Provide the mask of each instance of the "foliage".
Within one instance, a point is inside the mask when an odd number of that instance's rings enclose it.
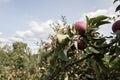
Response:
[[[70,25],[66,23],[65,17],[61,18],[64,20],[62,20],[63,24],[62,25],[56,22],[56,23],[51,24],[51,26],[55,32],[55,35],[48,36],[51,40],[51,42],[41,42],[40,48],[39,49],[38,54],[32,54],[31,50],[27,45],[26,43],[20,42],[14,42],[12,46],[6,45],[5,46],[0,48],[0,80],[120,80],[120,31],[116,31],[118,32],[112,34],[112,36],[104,36],[99,33],[98,30],[102,25],[109,24],[111,19],[113,19],[108,16],[102,15],[96,17],[90,18],[86,15],[86,22],[88,26],[88,29],[85,34],[81,35],[77,34],[74,28],[74,25]],[[78,49],[77,41],[78,39],[82,39],[87,46],[88,47],[83,50]],[[116,9],[116,11],[120,11],[119,6]],[[114,3],[118,2],[120,0],[114,0]],[[92,34],[96,34],[93,37]]]
[[[2,48],[0,48],[0,80],[32,80],[34,79],[39,80],[40,76],[39,78],[40,74],[39,76],[39,62],[37,61],[40,61],[38,57],[40,55],[38,54],[33,54],[33,56],[29,47],[27,47],[27,44],[22,42],[14,42],[12,46],[6,45]]]
[[[115,35],[106,37],[101,35],[97,31],[101,25],[107,24],[111,22],[108,21],[109,17],[104,15],[101,15],[96,17],[90,18],[86,16],[86,17],[88,28],[87,32],[83,35],[78,35],[74,29],[74,25],[68,25],[67,23],[63,26],[65,27],[61,27],[57,28],[56,26],[53,27],[56,27],[56,35],[52,36],[51,37],[52,42],[47,44],[50,46],[45,49],[47,50],[41,51],[40,50],[41,55],[44,54],[44,56],[42,56],[41,63],[43,70],[45,72],[41,72],[42,76],[40,79],[43,80],[90,80],[114,80],[119,80],[120,78],[120,74],[119,76],[120,71],[119,64],[120,66],[119,59],[120,47],[119,41]],[[77,43],[77,39],[83,39],[86,44],[87,44],[87,48],[84,50],[79,50],[78,47]],[[91,33],[95,33],[96,35],[95,37],[91,36]],[[110,38],[110,42],[105,41]],[[64,25],[64,21],[63,19],[63,23]],[[42,64],[46,64],[44,65],[42,65]]]

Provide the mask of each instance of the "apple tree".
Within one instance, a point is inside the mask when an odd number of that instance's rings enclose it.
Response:
[[[39,63],[40,69],[40,79],[43,80],[120,80],[120,21],[115,21],[113,25],[111,25],[112,27],[113,33],[112,31],[112,36],[104,36],[99,33],[98,30],[102,25],[109,24],[112,22],[110,21],[115,19],[105,15],[98,15],[100,16],[89,18],[90,17],[86,16],[86,22],[80,21],[77,22],[72,25],[67,24],[67,23],[64,17],[62,18],[63,23],[62,25],[56,22],[51,25],[52,26],[54,31],[55,31],[55,35],[50,35],[51,43],[43,42],[42,46],[39,51],[40,53],[40,65]],[[120,10],[119,5],[116,9],[117,13]],[[115,0],[114,3],[118,1],[119,0]],[[118,15],[114,17],[119,17]]]
[[[49,42],[44,42],[42,41],[39,49],[39,53],[37,54],[32,54],[31,50],[26,43],[20,42],[14,42],[11,46],[9,45],[5,45],[2,47],[0,47],[0,80],[120,80],[120,20],[118,20],[120,17],[120,5],[117,5],[115,12],[119,14],[113,17],[110,17],[102,14],[98,16],[90,18],[89,16],[86,16],[86,21],[78,21],[72,24],[72,25],[68,24],[64,17],[62,17],[62,23],[57,22],[50,25],[53,29],[55,33],[54,35],[50,35],[49,37],[51,41]],[[99,28],[105,27],[109,27],[111,26],[112,31],[110,36],[105,36],[98,32]],[[114,0],[114,4],[120,1],[118,0]],[[105,25],[109,23],[109,26]]]

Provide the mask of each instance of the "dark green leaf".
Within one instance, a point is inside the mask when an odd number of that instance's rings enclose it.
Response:
[[[114,46],[112,46],[110,50],[110,51],[109,55],[113,55],[115,52],[116,47]]]
[[[100,56],[95,56],[94,58],[101,68],[104,72],[107,72],[108,70],[104,63],[103,62],[99,57]]]
[[[87,25],[89,25],[89,17],[87,15],[86,18]]]
[[[117,57],[118,56],[112,56],[109,61],[110,62],[114,61]]]
[[[111,23],[108,21],[103,21],[99,22],[95,25],[98,26],[102,26],[100,25]]]
[[[116,11],[116,12],[120,10],[120,5],[118,5],[115,11]]]
[[[99,51],[92,47],[89,47],[89,51],[93,52],[94,53],[99,53]]]
[[[53,56],[50,60],[51,67],[52,65],[53,67],[56,65],[57,57],[57,56]]]
[[[94,65],[95,69],[95,73],[97,74],[96,77],[97,80],[101,80],[101,75],[100,77],[101,72],[100,74],[100,68],[98,63],[96,61]]]
[[[114,0],[113,4],[114,3],[118,1],[119,0]]]
[[[102,15],[95,17],[95,19],[93,20],[97,21],[101,21],[107,19],[108,17],[104,15]]]
[[[59,53],[59,58],[63,61],[68,61],[68,58],[66,53],[62,51],[63,52]]]
[[[120,55],[120,47],[116,46],[115,54],[116,53],[118,55]]]
[[[104,20],[108,18],[107,16],[101,15],[90,19],[89,22],[91,25],[95,25],[95,24]]]

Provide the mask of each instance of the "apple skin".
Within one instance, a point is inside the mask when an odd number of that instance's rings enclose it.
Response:
[[[83,50],[88,46],[82,41],[84,40],[78,39],[77,41],[78,49]]]
[[[76,32],[80,35],[84,34],[87,29],[87,25],[83,22],[79,21],[80,22],[77,22],[74,24]]]
[[[112,30],[114,33],[118,30],[120,30],[120,20],[116,21],[112,26]]]

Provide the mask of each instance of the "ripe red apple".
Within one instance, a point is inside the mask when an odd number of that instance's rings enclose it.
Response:
[[[84,34],[87,29],[87,25],[83,22],[79,21],[80,22],[77,22],[74,24],[76,32],[80,35]]]
[[[78,39],[77,41],[78,49],[83,50],[88,46],[83,42],[83,40],[82,39]]]
[[[112,31],[115,32],[118,30],[120,30],[120,20],[116,21],[112,26]]]

